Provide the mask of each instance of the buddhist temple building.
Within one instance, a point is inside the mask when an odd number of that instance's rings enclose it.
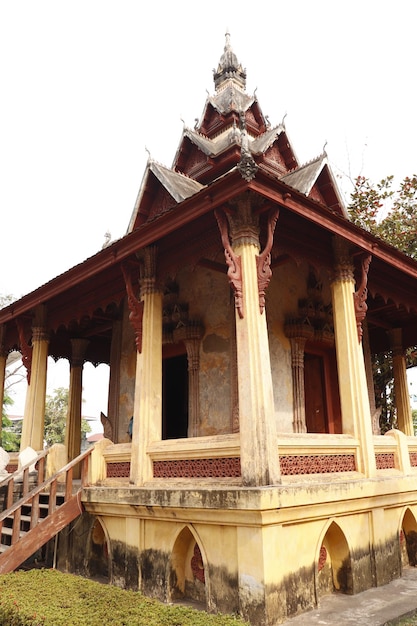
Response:
[[[105,438],[91,452],[90,477],[81,490],[82,516],[58,532],[56,567],[88,576],[101,573],[112,584],[140,591],[165,602],[197,601],[209,612],[237,613],[254,626],[274,626],[317,605],[322,596],[336,591],[351,594],[388,583],[417,560],[417,451],[406,378],[405,349],[417,345],[417,263],[351,222],[325,152],[307,163],[299,163],[283,122],[273,127],[256,97],[246,92],[246,71],[233,51],[229,34],[214,74],[214,87],[194,128],[184,126],[171,168],[149,157],[126,234],[91,257],[0,311],[0,368],[3,378],[7,355],[15,349],[22,353],[29,381],[23,424],[22,447],[42,451],[48,355],[70,361],[69,402],[65,447],[67,461],[80,455],[82,374],[85,362],[110,365],[107,415],[103,417]],[[397,427],[381,435],[373,382],[372,356],[390,353],[394,372]],[[126,433],[133,414],[132,439]]]

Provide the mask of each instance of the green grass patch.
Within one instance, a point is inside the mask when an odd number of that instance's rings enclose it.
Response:
[[[243,626],[248,624],[236,616],[224,615],[215,615],[182,606],[167,605],[143,596],[140,592],[126,591],[110,585],[102,584],[81,577],[52,570],[42,570],[19,571],[0,576],[0,625],[5,626],[70,626],[139,626]]]

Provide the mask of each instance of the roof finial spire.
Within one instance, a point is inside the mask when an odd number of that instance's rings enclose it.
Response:
[[[224,85],[226,81],[231,80],[239,87],[244,90],[246,86],[246,72],[241,65],[232,49],[230,41],[230,34],[227,29],[225,36],[225,42],[224,51],[221,57],[216,71],[214,71],[214,80],[216,92]]]

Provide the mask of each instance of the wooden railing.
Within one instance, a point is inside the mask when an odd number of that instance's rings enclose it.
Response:
[[[44,479],[45,473],[45,461],[48,451],[41,452],[38,457],[0,482],[0,487],[6,487],[6,508],[0,515],[0,539],[6,530],[3,526],[6,519],[13,519],[12,532],[8,529],[8,534],[11,535],[10,545],[3,547],[3,552],[0,556],[0,573],[11,571],[51,538],[78,515],[82,512],[82,506],[78,497],[80,490],[88,484],[88,468],[92,447],[68,463],[51,477]],[[43,519],[40,514],[40,496],[45,493],[49,494],[46,515]],[[23,507],[30,508],[30,518],[27,528],[23,534],[21,528]],[[35,486],[30,489],[29,477],[30,469],[35,464],[37,468],[38,476]],[[13,494],[15,485],[22,480],[22,496],[13,504]],[[74,469],[80,465],[81,480],[77,481],[76,490],[73,478]],[[61,503],[57,505],[57,494],[61,497]],[[13,552],[13,546],[20,547]],[[62,489],[60,484],[62,480]]]

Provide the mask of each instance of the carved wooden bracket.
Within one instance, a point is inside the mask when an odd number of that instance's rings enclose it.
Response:
[[[362,323],[365,318],[368,307],[366,301],[368,292],[367,285],[369,267],[372,259],[371,255],[366,253],[360,256],[361,270],[361,279],[358,288],[353,295],[358,338],[359,343],[361,342],[363,333]]]
[[[20,348],[22,355],[22,362],[27,372],[27,380],[28,386],[30,383],[31,374],[32,356],[33,350],[26,340],[25,335],[25,330],[23,322],[19,319],[16,319],[16,323],[17,325],[19,338]]]
[[[143,301],[139,301],[136,296],[133,287],[131,273],[130,269],[126,263],[123,263],[121,267],[125,282],[128,299],[128,304],[130,312],[129,315],[129,320],[133,328],[135,336],[135,342],[137,350],[140,354],[142,351],[143,315],[144,305]]]
[[[241,320],[244,316],[243,301],[242,272],[241,257],[235,254],[230,244],[227,218],[223,211],[219,210],[215,210],[215,215],[221,235],[221,239],[223,244],[226,263],[228,267],[227,276],[234,292],[235,302],[235,307]]]
[[[256,257],[257,273],[260,313],[263,313],[265,306],[265,292],[269,284],[272,275],[272,271],[270,266],[271,262],[271,251],[273,243],[273,237],[277,220],[279,215],[279,209],[277,208],[271,210],[268,216],[268,233],[266,245],[262,253]]]

